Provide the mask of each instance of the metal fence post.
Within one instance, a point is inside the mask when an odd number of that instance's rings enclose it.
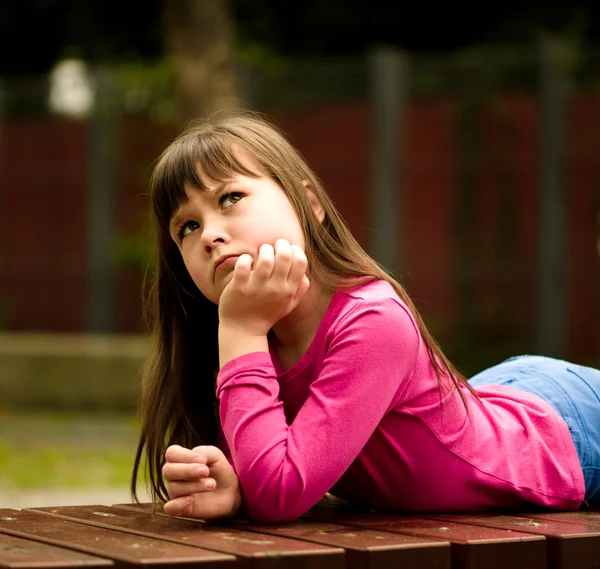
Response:
[[[569,46],[556,38],[544,37],[539,41],[540,103],[540,149],[538,207],[538,245],[536,326],[535,331],[537,352],[542,355],[564,358],[567,320],[566,315],[566,248],[567,244],[566,211],[566,171],[567,108],[570,83]]]
[[[95,76],[96,91],[95,92],[96,108],[89,121],[87,201],[88,205],[87,218],[88,238],[87,261],[87,310],[86,327],[88,332],[109,333],[115,331],[115,284],[116,272],[114,252],[116,173],[116,120],[113,103],[114,93],[112,89],[111,74],[109,68],[104,67],[96,69]]]
[[[408,79],[409,71],[408,56],[394,48],[380,47],[374,50],[370,56],[370,86],[372,119],[371,190],[370,194],[371,214],[371,241],[369,245],[371,256],[379,263],[397,275],[401,272],[403,261],[400,240],[404,226],[402,216],[403,209],[402,198],[403,194],[402,179],[405,131],[406,127],[406,101],[408,94]]]

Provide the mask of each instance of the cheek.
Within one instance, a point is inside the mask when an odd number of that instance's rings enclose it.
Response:
[[[211,283],[209,281],[202,273],[198,272],[190,272],[190,276],[191,275],[194,282],[200,291],[206,296],[208,296],[211,287],[210,286]]]
[[[194,272],[189,272],[197,288],[202,294],[206,298],[214,304],[218,304],[220,293],[215,284],[211,279],[207,278],[204,273]]]
[[[284,210],[285,216],[278,212],[274,212],[268,218],[262,211],[258,219],[262,220],[259,224],[254,221],[244,224],[243,233],[247,239],[253,243],[257,248],[264,243],[269,243],[274,244],[275,240],[279,238],[283,238],[298,246],[304,247],[304,235],[299,222],[295,216],[295,212],[289,213]]]
[[[279,222],[282,234],[287,235],[289,241],[293,244],[300,246],[304,249],[304,233],[297,215],[295,211],[287,201],[286,203],[285,214],[281,215]]]
[[[207,274],[206,268],[200,263],[192,261],[195,257],[192,255],[187,255],[183,252],[183,258],[187,271],[199,290],[206,296],[208,297],[212,283]]]

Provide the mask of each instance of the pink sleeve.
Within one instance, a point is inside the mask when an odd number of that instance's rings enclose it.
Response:
[[[265,522],[280,522],[293,520],[307,511],[333,486],[359,454],[383,417],[404,389],[414,369],[420,337],[411,318],[403,307],[391,299],[370,302],[358,301],[336,325],[319,375],[313,382],[308,396],[291,425],[287,425],[282,402],[278,400],[279,386],[269,353],[247,354],[226,364],[219,373],[217,386],[223,430],[230,447],[243,490],[244,502],[252,519]]]
[[[219,423],[217,427],[218,429],[216,441],[216,445],[223,453],[232,467],[235,472],[235,466],[231,452],[226,439],[222,430],[222,428],[219,421]]]

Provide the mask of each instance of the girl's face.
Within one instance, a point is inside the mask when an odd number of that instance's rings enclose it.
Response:
[[[224,288],[231,280],[236,259],[243,253],[249,254],[256,260],[259,247],[265,243],[273,245],[279,237],[304,249],[305,243],[302,229],[297,214],[282,188],[265,174],[257,178],[237,175],[225,183],[203,179],[208,186],[208,190],[202,191],[190,186],[185,188],[188,201],[175,211],[171,221],[170,233],[180,251],[186,267],[195,284],[205,297],[217,304]]]

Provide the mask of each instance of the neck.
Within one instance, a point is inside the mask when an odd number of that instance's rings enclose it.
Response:
[[[312,285],[293,311],[274,325],[272,331],[276,351],[282,350],[298,352],[300,356],[305,352],[313,339],[332,298],[334,293],[324,291],[317,285]]]

